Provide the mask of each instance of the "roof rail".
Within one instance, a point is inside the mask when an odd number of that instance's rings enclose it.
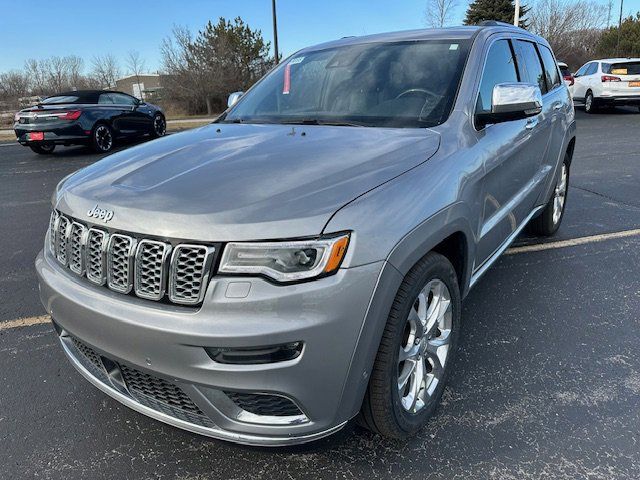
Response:
[[[498,26],[515,27],[515,26],[509,23],[504,22],[495,20],[485,20],[481,22],[480,21],[479,26]]]

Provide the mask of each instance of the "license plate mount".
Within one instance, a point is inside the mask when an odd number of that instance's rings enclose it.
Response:
[[[40,141],[44,140],[44,132],[30,132],[28,135],[29,140],[34,141]]]
[[[629,83],[629,87],[640,87],[640,81],[630,81]]]

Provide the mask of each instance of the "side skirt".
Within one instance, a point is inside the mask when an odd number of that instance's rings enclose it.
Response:
[[[470,287],[471,289],[480,278],[492,265],[511,244],[526,226],[533,217],[543,209],[544,209],[545,205],[540,205],[532,210],[528,216],[524,219],[518,227],[486,261],[474,270],[470,280]]]

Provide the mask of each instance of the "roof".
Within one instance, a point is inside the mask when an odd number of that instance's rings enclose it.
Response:
[[[605,59],[591,60],[594,61],[608,63],[612,63],[627,62],[631,61],[640,62],[640,58],[630,57],[620,57],[616,58],[609,58]]]
[[[67,96],[78,97],[77,101],[71,102],[64,102],[67,103],[75,103],[79,104],[88,103],[98,103],[98,98],[100,94],[107,93],[122,93],[128,96],[128,94],[121,92],[109,90],[77,90],[71,91],[62,92],[51,95],[44,99],[45,100],[48,98],[54,97]]]
[[[501,22],[489,21],[477,26],[460,26],[444,28],[430,29],[421,29],[391,32],[360,36],[356,36],[344,37],[338,40],[328,42],[304,48],[299,52],[319,50],[327,48],[370,43],[399,42],[405,41],[436,40],[460,40],[471,39],[480,31],[489,30],[497,32],[510,31],[517,31],[536,38],[541,38],[518,27]]]

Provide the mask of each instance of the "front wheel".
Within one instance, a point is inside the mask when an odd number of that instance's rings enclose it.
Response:
[[[160,137],[165,135],[166,131],[166,121],[163,115],[157,112],[153,119],[153,125],[152,136],[156,138]]]
[[[460,327],[461,298],[455,270],[449,261],[442,255],[431,252],[413,267],[401,284],[391,309],[372,371],[359,419],[362,425],[375,432],[391,438],[405,438],[416,433],[423,427],[434,412],[441,398],[452,363]]]
[[[552,196],[542,212],[537,218],[533,219],[529,225],[530,232],[536,235],[543,236],[550,236],[556,233],[561,223],[564,214],[566,203],[569,181],[569,170],[570,156],[566,152],[559,176],[556,182]]]
[[[94,129],[92,133],[91,141],[91,145],[94,151],[98,153],[106,153],[112,150],[114,144],[114,140],[113,133],[111,129],[108,125],[104,124],[98,124]]]
[[[38,154],[45,155],[53,153],[53,152],[55,148],[55,144],[31,144],[29,146],[32,151]]]

